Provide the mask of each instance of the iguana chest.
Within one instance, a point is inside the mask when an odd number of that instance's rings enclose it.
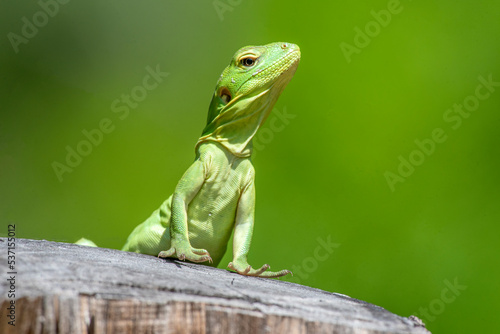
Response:
[[[249,158],[239,158],[229,154],[217,143],[210,143],[200,147],[201,159],[211,159],[204,162],[207,175],[206,180],[198,193],[190,203],[187,209],[189,238],[193,246],[207,249],[213,257],[217,257],[217,253],[222,252],[221,257],[225,250],[233,228],[239,200],[242,191],[249,179],[249,174],[254,170]]]

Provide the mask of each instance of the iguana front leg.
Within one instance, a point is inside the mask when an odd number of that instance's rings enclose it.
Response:
[[[175,257],[181,260],[188,260],[194,262],[204,262],[206,261],[213,262],[207,250],[193,248],[190,243],[188,235],[187,210],[189,204],[196,195],[204,183],[205,179],[203,164],[200,160],[196,160],[185,173],[178,183],[172,198],[172,203],[170,227],[169,231],[165,231],[165,233],[170,233],[171,245],[170,250],[162,251],[157,255],[162,258],[171,257]]]
[[[255,205],[255,194],[254,179],[252,174],[251,180],[243,190],[238,203],[234,230],[233,245],[233,261],[229,263],[228,267],[231,269],[236,271],[240,274],[250,276],[266,277],[270,278],[283,276],[292,273],[288,270],[282,270],[277,272],[267,271],[270,267],[267,263],[257,270],[253,268],[248,264],[247,257],[249,250],[253,232]]]

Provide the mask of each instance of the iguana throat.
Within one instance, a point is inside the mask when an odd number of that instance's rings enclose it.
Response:
[[[247,46],[237,51],[219,79],[211,102],[208,115],[207,124],[196,146],[207,141],[217,141],[229,150],[234,155],[240,157],[249,157],[252,152],[252,139],[261,125],[264,123],[281,93],[293,76],[300,60],[300,50],[298,46],[290,43],[274,43],[262,46]]]

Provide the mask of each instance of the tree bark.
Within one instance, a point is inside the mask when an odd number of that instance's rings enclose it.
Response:
[[[378,333],[429,333],[417,319],[400,317],[380,307],[342,295],[283,281],[242,276],[228,271],[201,265],[108,249],[45,241],[22,239],[15,239],[15,264],[7,263],[13,258],[7,258],[8,242],[6,238],[0,238],[1,295],[0,333],[28,333],[41,334],[64,333],[298,333]]]

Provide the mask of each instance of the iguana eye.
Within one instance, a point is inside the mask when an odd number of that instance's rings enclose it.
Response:
[[[248,58],[244,58],[240,60],[241,64],[247,67],[250,67],[254,65],[255,63],[255,59],[247,57]]]

